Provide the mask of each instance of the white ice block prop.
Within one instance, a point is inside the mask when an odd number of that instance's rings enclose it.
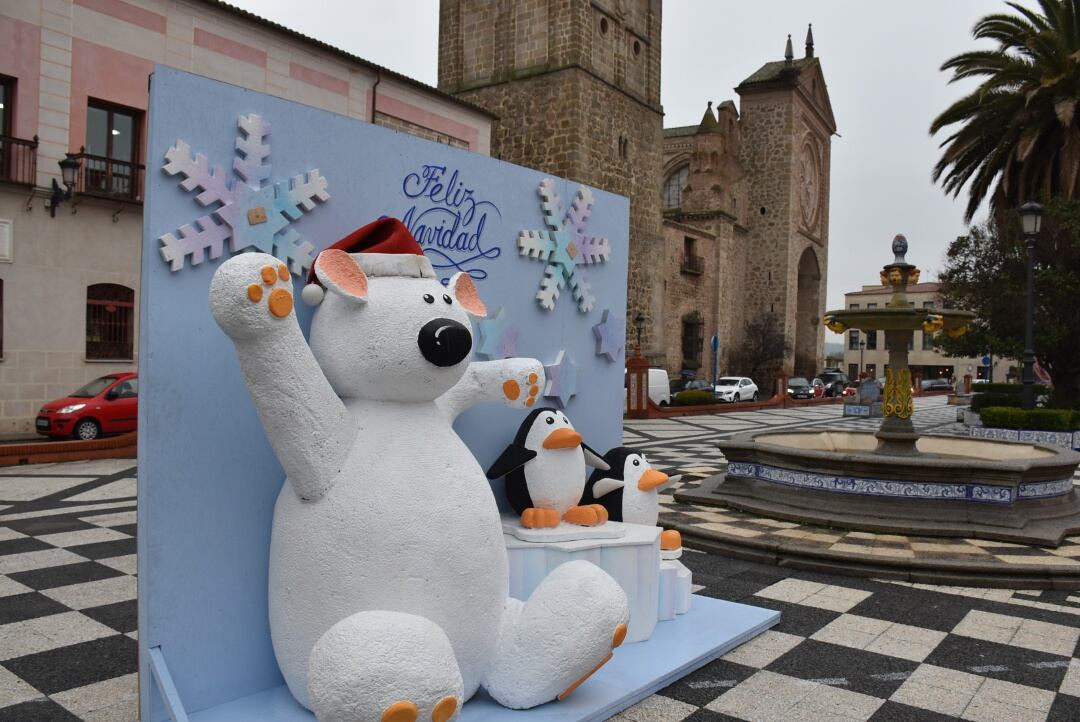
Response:
[[[594,563],[616,580],[624,590],[629,600],[630,618],[626,642],[638,642],[650,639],[658,619],[660,552],[659,544],[660,528],[627,523],[625,536],[615,539],[591,539],[557,542],[526,542],[504,533],[508,554],[510,595],[518,599],[526,600],[544,577],[561,564],[574,560],[581,559]]]
[[[684,614],[689,610],[691,601],[692,573],[679,560],[663,560],[660,565],[659,582],[658,620],[663,621],[672,620],[678,615]]]

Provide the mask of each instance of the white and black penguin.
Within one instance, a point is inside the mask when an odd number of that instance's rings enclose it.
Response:
[[[510,506],[521,516],[523,526],[530,528],[556,527],[562,521],[592,527],[608,520],[607,510],[600,504],[584,505],[580,503],[586,482],[587,466],[607,470],[609,466],[597,453],[587,446],[564,413],[555,408],[543,407],[532,411],[521,424],[513,441],[487,471],[488,479],[506,476],[505,487]]]
[[[657,527],[659,510],[658,497],[659,490],[679,480],[681,476],[669,476],[653,468],[641,450],[625,447],[617,447],[608,451],[603,458],[611,469],[603,471],[598,468],[587,481],[581,504],[600,503],[607,511],[611,520]],[[673,549],[681,546],[681,539],[677,531],[664,531],[661,537],[662,549]]]

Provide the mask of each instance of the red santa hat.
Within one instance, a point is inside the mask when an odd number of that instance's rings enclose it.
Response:
[[[323,251],[332,249],[341,250],[351,254],[364,254],[355,257],[367,276],[404,275],[422,277],[435,277],[429,261],[424,255],[421,247],[409,230],[399,219],[385,216],[352,232]],[[307,284],[300,295],[308,305],[317,305],[323,298],[324,290],[315,273],[316,256],[307,274]]]

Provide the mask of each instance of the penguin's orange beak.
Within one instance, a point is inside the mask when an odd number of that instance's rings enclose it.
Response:
[[[668,475],[653,469],[649,469],[644,472],[640,478],[638,484],[639,491],[647,491],[653,489],[667,482],[669,478]]]
[[[571,428],[561,428],[554,431],[545,438],[542,446],[546,449],[560,449],[575,448],[581,445],[582,441],[582,436]]]

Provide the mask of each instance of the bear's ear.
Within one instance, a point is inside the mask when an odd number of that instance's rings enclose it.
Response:
[[[329,290],[357,302],[367,302],[368,284],[367,278],[363,271],[353,258],[345,251],[338,249],[328,249],[319,253],[315,261],[315,274],[322,285]]]
[[[486,307],[481,298],[471,277],[468,273],[458,272],[450,279],[449,284],[454,296],[467,313],[475,317],[482,318],[487,315]]]

